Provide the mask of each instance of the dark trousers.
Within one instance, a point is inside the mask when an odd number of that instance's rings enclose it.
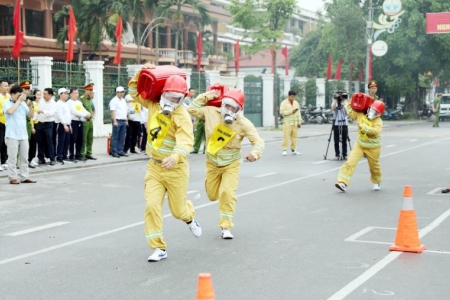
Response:
[[[111,153],[114,154],[122,154],[124,151],[124,144],[126,132],[127,128],[125,120],[117,120],[118,125],[116,128],[113,124],[112,127],[112,141],[111,145],[112,145],[111,149]]]
[[[37,149],[36,133],[31,133],[29,141],[29,148],[28,161],[30,162],[36,157]]]
[[[5,124],[1,123],[0,124],[0,160],[1,164],[6,164],[8,156],[7,155],[7,150],[5,142],[5,133],[6,129]]]
[[[125,153],[129,150],[132,152],[136,152],[136,147],[138,140],[138,136],[140,135],[141,125],[139,121],[128,121],[127,133],[126,136],[125,140],[124,153]]]
[[[57,151],[57,158],[60,159],[67,159],[68,157],[68,151],[70,140],[70,131],[66,132],[64,128],[64,125],[60,123],[56,123],[57,137],[57,147],[56,145]]]
[[[83,125],[81,121],[76,121],[72,120],[71,124],[72,128],[72,134],[70,135],[69,154],[70,154],[69,158],[71,159],[76,158],[80,158],[82,157],[81,152],[81,150],[83,142]]]
[[[38,157],[39,161],[45,161],[45,154],[48,153],[48,157],[51,161],[55,161],[55,153],[53,143],[53,128],[54,122],[40,122],[35,125],[36,133],[36,138],[38,146]]]
[[[144,124],[141,124],[142,136],[140,147],[141,150],[146,150],[147,138],[147,131]]]
[[[334,145],[336,157],[339,157],[340,155],[339,143],[341,142],[342,144],[342,156],[346,157],[347,155],[347,148],[348,130],[348,126],[346,125],[334,125],[333,129],[334,131]]]

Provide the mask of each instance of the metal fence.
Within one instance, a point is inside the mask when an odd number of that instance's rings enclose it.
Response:
[[[85,84],[90,82],[89,73],[86,72],[83,65],[79,65],[74,63],[61,62],[55,61],[57,62],[53,62],[52,69],[52,89],[56,90],[63,87],[68,89],[72,88],[76,88],[80,90],[84,89]]]
[[[197,92],[196,94],[198,95],[205,92],[206,91],[206,87],[210,84],[206,77],[205,73],[200,71],[192,71],[191,76],[191,86],[187,88],[194,88]]]
[[[262,126],[263,120],[262,121],[263,111],[263,82],[262,77],[258,77],[250,75],[244,78],[244,92],[246,99],[244,106],[244,114],[256,127]]]
[[[109,103],[112,98],[116,96],[115,89],[119,86],[123,86],[127,91],[127,87],[129,79],[126,68],[122,66],[108,66],[110,65],[104,67],[103,76],[103,105],[104,123],[111,123],[111,114],[109,108]]]
[[[32,66],[30,60],[23,59],[19,60],[13,59],[0,59],[0,78],[15,81],[13,82],[19,83],[24,80],[31,80],[34,85],[38,84],[39,77],[38,74],[38,70]]]

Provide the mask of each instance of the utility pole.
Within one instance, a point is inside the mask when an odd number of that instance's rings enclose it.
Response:
[[[366,32],[367,50],[366,57],[365,88],[365,93],[368,94],[369,72],[370,64],[372,63],[370,58],[372,49],[371,49],[373,41],[372,39],[373,37],[373,11],[372,0],[369,1],[369,5],[368,12],[369,12],[367,24],[366,28]]]

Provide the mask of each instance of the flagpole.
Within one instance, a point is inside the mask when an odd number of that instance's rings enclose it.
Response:
[[[121,66],[119,63],[118,68],[118,86],[120,86],[120,70]]]
[[[71,81],[72,68],[72,64],[70,62],[69,67],[69,88],[73,87],[72,86]]]
[[[17,59],[18,61],[18,77],[17,75],[18,79],[17,83],[19,86],[20,82],[20,55]]]

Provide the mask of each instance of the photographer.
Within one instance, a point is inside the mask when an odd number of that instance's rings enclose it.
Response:
[[[347,104],[348,94],[342,91],[337,91],[334,96],[334,99],[331,105],[331,109],[333,112],[333,118],[334,122],[333,127],[334,140],[335,156],[334,160],[347,160],[347,151],[348,129],[348,123],[347,116],[345,108]],[[342,156],[339,148],[339,144],[340,140],[342,144]]]
[[[29,179],[28,156],[29,145],[26,124],[26,117],[32,119],[34,114],[31,101],[26,99],[26,94],[23,93],[23,90],[20,86],[16,85],[10,89],[10,100],[3,103],[3,112],[6,117],[6,124],[7,122],[5,137],[5,141],[7,145],[8,157],[8,164],[10,184],[29,183],[35,183],[36,181]],[[17,159],[20,156],[20,173],[18,174],[16,167]]]

